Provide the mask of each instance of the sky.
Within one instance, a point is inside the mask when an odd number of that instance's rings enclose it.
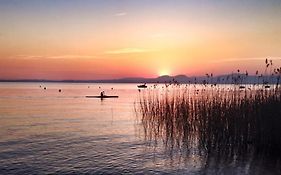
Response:
[[[27,0],[0,0],[0,79],[51,79],[56,80],[77,79],[81,80],[98,79],[108,79],[126,77],[156,77],[160,75],[173,75],[184,74],[190,76],[197,76],[212,72],[215,75],[229,73],[238,69],[249,72],[253,74],[257,69],[264,70],[264,60],[268,58],[273,60],[274,65],[281,67],[281,0],[239,0],[224,1],[216,0],[144,0],[140,1],[134,0]]]

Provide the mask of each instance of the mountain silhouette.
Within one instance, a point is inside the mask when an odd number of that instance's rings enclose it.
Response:
[[[276,83],[278,78],[277,76],[266,76],[260,77],[253,75],[238,74],[236,73],[237,74],[233,74],[219,75],[210,77],[206,76],[191,76],[191,77],[184,75],[179,75],[173,76],[165,75],[154,78],[132,77],[123,78],[117,79],[92,80],[55,80],[33,79],[28,79],[8,80],[0,80],[0,82],[61,82],[82,83],[176,83],[205,83],[203,82],[222,84],[230,84],[235,82],[249,84],[260,83]]]

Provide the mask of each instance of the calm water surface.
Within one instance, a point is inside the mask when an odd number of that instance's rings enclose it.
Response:
[[[0,83],[0,174],[172,174],[252,174],[252,170],[260,173],[275,174],[268,169],[260,169],[258,164],[254,169],[250,169],[245,162],[241,161],[241,167],[237,164],[229,163],[222,166],[211,166],[207,168],[203,164],[199,155],[194,155],[190,157],[185,157],[176,152],[172,153],[162,148],[161,144],[156,147],[144,140],[141,124],[138,121],[134,110],[135,102],[137,102],[139,95],[135,84],[81,84],[69,83]],[[103,99],[105,100],[85,98],[86,95],[97,95],[104,89],[108,95],[119,95],[119,99]],[[57,91],[62,88],[62,92]],[[43,87],[47,88],[45,91]]]

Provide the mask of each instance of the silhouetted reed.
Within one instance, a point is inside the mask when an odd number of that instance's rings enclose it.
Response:
[[[228,85],[218,85],[210,84],[194,85],[190,84],[186,85],[173,84],[162,88],[155,88],[140,92],[140,99],[137,107],[137,111],[141,116],[141,120],[146,139],[156,144],[160,141],[165,145],[165,148],[172,150],[184,150],[188,155],[189,153],[203,155],[207,157],[211,155],[221,156],[225,159],[233,159],[238,157],[267,156],[281,159],[281,91],[278,78],[278,83],[267,88],[268,84],[260,85],[245,85],[241,88],[243,82],[238,79],[236,84]],[[278,73],[280,77],[280,69]]]

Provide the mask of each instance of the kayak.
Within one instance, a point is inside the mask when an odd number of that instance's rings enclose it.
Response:
[[[120,96],[109,96],[106,95],[102,96],[86,96],[86,98],[118,98]]]

